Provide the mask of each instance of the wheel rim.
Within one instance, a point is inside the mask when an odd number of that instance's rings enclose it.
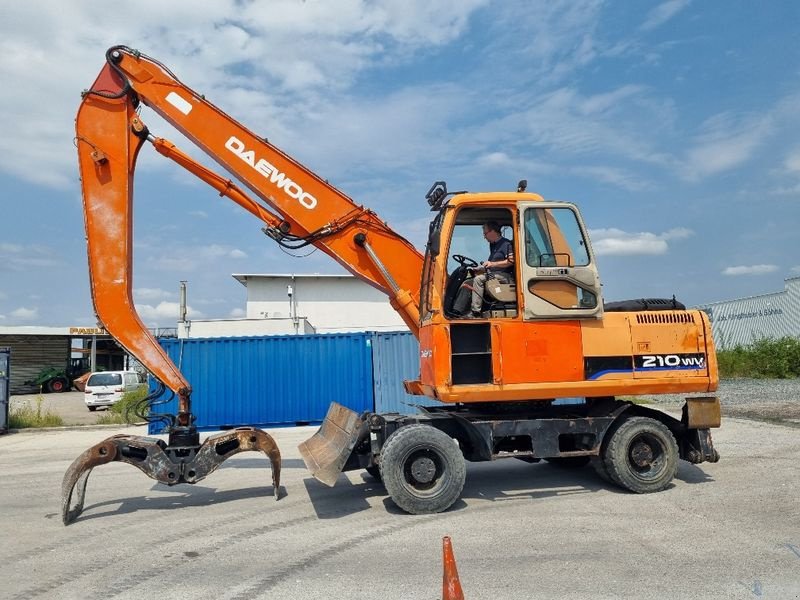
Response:
[[[403,475],[401,483],[406,490],[417,497],[431,497],[436,495],[445,487],[449,477],[443,456],[431,448],[417,447],[406,452],[402,459]]]
[[[628,448],[628,463],[633,474],[640,479],[647,481],[656,479],[663,473],[667,460],[667,447],[659,437],[649,433],[641,433],[632,440]]]
[[[54,392],[60,392],[64,387],[63,381],[57,380],[53,382],[52,381],[51,387]]]

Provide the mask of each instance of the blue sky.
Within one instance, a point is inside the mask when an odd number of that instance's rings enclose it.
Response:
[[[511,190],[520,178],[548,199],[577,202],[592,235],[607,300],[673,296],[691,305],[782,290],[784,278],[800,275],[800,98],[800,4],[793,2],[654,2],[429,0],[425,1],[140,1],[136,3],[9,2],[0,21],[0,188],[0,325],[93,325],[73,128],[81,91],[93,82],[109,45],[125,43],[161,60],[191,87],[364,204],[421,248],[430,216],[423,197],[433,180],[445,179],[451,189]],[[260,232],[260,222],[145,147],[136,172],[134,298],[146,324],[171,327],[176,322],[179,280],[189,280],[190,317],[221,318],[244,315],[245,291],[231,273],[339,272],[340,268],[320,251],[302,259],[288,257]],[[147,109],[142,114],[152,131],[208,163],[186,140]]]

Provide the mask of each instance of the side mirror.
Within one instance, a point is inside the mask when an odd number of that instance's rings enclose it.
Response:
[[[428,243],[428,248],[431,256],[436,257],[440,252],[440,230],[436,229],[430,233]]]

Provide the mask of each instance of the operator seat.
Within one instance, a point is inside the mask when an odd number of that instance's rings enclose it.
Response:
[[[487,279],[484,294],[484,306],[491,310],[517,310],[517,298],[516,283],[512,276],[509,281],[502,281],[496,278],[493,273],[489,273]]]

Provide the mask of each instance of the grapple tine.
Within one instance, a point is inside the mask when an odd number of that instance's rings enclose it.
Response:
[[[275,500],[280,497],[281,454],[273,438],[264,431],[253,428],[239,428],[234,430],[209,437],[201,444],[184,444],[176,441],[187,439],[175,437],[176,443],[169,445],[160,439],[139,436],[119,435],[108,438],[83,452],[71,465],[66,472],[62,484],[62,522],[67,525],[74,521],[83,511],[88,477],[94,467],[114,461],[124,462],[134,466],[153,479],[170,486],[180,483],[197,483],[214,471],[225,460],[238,453],[246,451],[263,452],[270,461]],[[70,507],[76,488],[75,505]]]
[[[187,482],[194,483],[202,479],[214,471],[224,461],[234,455],[246,451],[252,451],[263,452],[269,459],[272,472],[272,477],[275,499],[279,499],[281,463],[281,455],[276,443],[272,437],[262,430],[254,428],[239,428],[207,438],[201,446],[192,462],[195,475],[190,480],[187,473]]]
[[[115,460],[118,448],[111,437],[89,448],[76,458],[65,473],[62,483],[62,520],[65,526],[70,523],[82,513],[84,505],[86,487],[91,470],[95,467]],[[76,500],[74,508],[70,509],[72,496],[76,483],[78,487]]]

